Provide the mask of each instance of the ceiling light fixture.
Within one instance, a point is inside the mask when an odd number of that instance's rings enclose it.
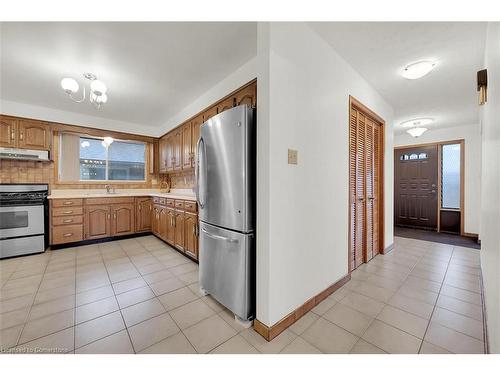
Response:
[[[426,61],[421,61],[410,64],[405,67],[401,73],[404,78],[412,80],[421,78],[428,74],[429,72],[433,70],[436,65],[435,62],[424,60]]]
[[[423,126],[431,124],[434,120],[433,118],[416,118],[418,119],[414,119],[402,122],[400,125],[405,128],[414,127]]]
[[[89,101],[98,109],[107,102],[107,94],[106,96],[107,89],[106,85],[102,81],[98,80],[96,76],[92,73],[84,73],[83,76],[86,80],[90,81],[89,97]],[[62,88],[74,102],[81,103],[86,99],[86,90],[84,86],[83,93],[81,98],[79,99],[74,98],[73,95],[79,91],[79,84],[75,79],[68,77],[61,79],[61,86]]]
[[[114,139],[111,137],[104,137],[102,142],[101,143],[103,147],[107,148],[113,143]]]
[[[427,131],[428,129],[424,127],[415,127],[407,130],[407,134],[408,133],[415,138],[417,138],[419,137]]]

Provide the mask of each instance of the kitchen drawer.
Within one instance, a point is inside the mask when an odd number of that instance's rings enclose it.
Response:
[[[83,240],[83,224],[77,225],[69,225],[57,226],[52,228],[52,235],[51,244],[60,244],[74,242]]]
[[[166,205],[170,207],[175,207],[175,203],[174,199],[167,199],[166,201]]]
[[[82,215],[83,213],[83,207],[59,207],[57,208],[52,208],[51,213],[51,214],[54,218],[55,216]]]
[[[184,201],[184,208],[186,211],[193,212],[197,212],[197,205],[195,201]]]
[[[54,226],[66,225],[73,224],[82,224],[83,222],[83,215],[78,215],[74,216],[65,216],[53,217],[51,223]]]
[[[165,198],[157,197],[153,197],[153,203],[157,204],[164,205],[166,204],[166,200]]]
[[[178,209],[183,210],[184,208],[184,201],[182,200],[175,200],[175,201],[174,205],[176,209]]]
[[[83,204],[83,199],[53,199],[52,202],[52,207],[65,207],[78,206],[82,206]]]

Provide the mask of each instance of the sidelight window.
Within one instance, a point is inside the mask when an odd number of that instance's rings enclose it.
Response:
[[[442,208],[455,209],[460,209],[461,183],[460,185],[461,175],[461,144],[444,144],[442,147],[442,153],[441,158],[442,162],[441,169],[441,202]]]

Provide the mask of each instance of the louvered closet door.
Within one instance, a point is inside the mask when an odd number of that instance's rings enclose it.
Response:
[[[381,155],[381,132],[380,125],[354,107],[351,110],[350,137],[350,153],[349,157],[350,163],[350,232],[350,266],[351,270],[368,261],[379,253],[379,207]]]

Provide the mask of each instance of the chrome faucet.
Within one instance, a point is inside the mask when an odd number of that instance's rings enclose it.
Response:
[[[111,194],[112,193],[111,189],[112,189],[111,185],[107,184],[109,185],[105,185],[105,186],[107,193],[107,194]],[[114,187],[113,190],[114,192]]]

